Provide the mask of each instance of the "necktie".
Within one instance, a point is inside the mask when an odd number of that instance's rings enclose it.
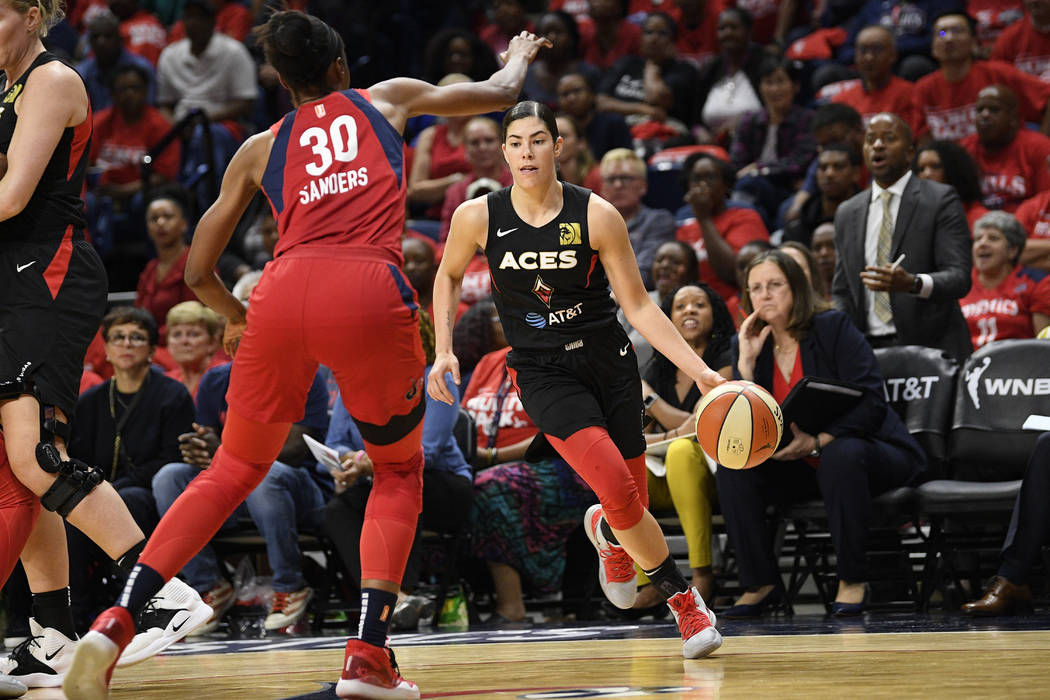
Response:
[[[886,189],[880,195],[883,206],[883,213],[879,231],[876,262],[877,266],[886,266],[889,261],[893,231],[893,224],[891,206],[893,194]],[[888,292],[873,292],[873,300],[876,317],[886,324],[892,321],[892,312]]]

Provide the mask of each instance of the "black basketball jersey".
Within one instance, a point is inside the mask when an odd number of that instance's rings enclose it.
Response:
[[[0,241],[6,244],[28,241],[40,243],[61,240],[70,225],[80,234],[85,225],[84,206],[81,196],[89,156],[92,118],[90,109],[86,120],[78,126],[65,128],[35,190],[25,208],[17,215],[0,223]],[[28,70],[13,83],[6,82],[0,96],[0,153],[7,154],[17,121],[14,104],[24,88],[26,81],[33,70],[47,63],[61,59],[48,52],[43,52],[33,61]],[[63,100],[64,96],[56,95],[52,99]]]
[[[489,219],[486,253],[493,282],[493,294],[508,344],[519,350],[552,349],[571,344],[592,333],[616,323],[614,302],[611,297],[608,280],[597,253],[590,245],[587,218],[590,190],[563,182],[563,204],[561,212],[544,226],[537,228],[525,223],[513,209],[509,187],[487,195]]]

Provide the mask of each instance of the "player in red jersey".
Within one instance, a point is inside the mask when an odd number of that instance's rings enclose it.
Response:
[[[359,637],[349,640],[337,695],[372,698],[419,698],[418,686],[401,678],[386,643],[388,624],[413,538],[421,502],[423,387],[424,360],[419,335],[416,295],[401,272],[401,236],[405,214],[406,176],[401,132],[408,117],[418,114],[464,115],[506,108],[517,98],[528,64],[547,41],[524,32],[509,43],[505,66],[484,82],[437,86],[411,79],[391,79],[366,90],[350,90],[343,42],[337,33],[319,19],[297,12],[278,12],[260,29],[259,40],[297,107],[271,128],[246,140],[228,166],[219,197],[197,225],[185,277],[201,300],[227,318],[224,346],[234,359],[227,398],[229,406],[222,442],[210,468],[193,481],[159,523],[116,606],[101,614],[79,648],[63,688],[71,700],[105,698],[112,666],[132,631],[131,616],[208,541],[234,509],[262,479],[282,447],[292,422],[300,417],[309,385],[320,361],[332,369],[347,408],[362,433],[375,473],[361,540],[362,607]],[[268,197],[278,225],[280,240],[247,309],[226,289],[212,270],[247,205],[259,188]]]

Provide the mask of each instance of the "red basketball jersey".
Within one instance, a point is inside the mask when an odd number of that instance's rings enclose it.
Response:
[[[274,252],[275,258],[296,246],[307,244],[373,246],[393,254],[396,260],[401,261],[400,239],[405,217],[406,178],[402,137],[372,104],[367,91],[351,89],[343,92],[333,92],[321,99],[304,104],[271,127],[275,139],[262,182],[262,189],[271,204],[278,227],[279,239]]]

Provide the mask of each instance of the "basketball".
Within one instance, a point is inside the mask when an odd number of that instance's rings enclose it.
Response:
[[[775,452],[783,434],[783,416],[780,406],[766,390],[752,382],[740,380],[727,382],[708,392],[701,401],[697,410],[696,434],[702,449],[722,466],[732,469],[747,469],[764,462]]]

